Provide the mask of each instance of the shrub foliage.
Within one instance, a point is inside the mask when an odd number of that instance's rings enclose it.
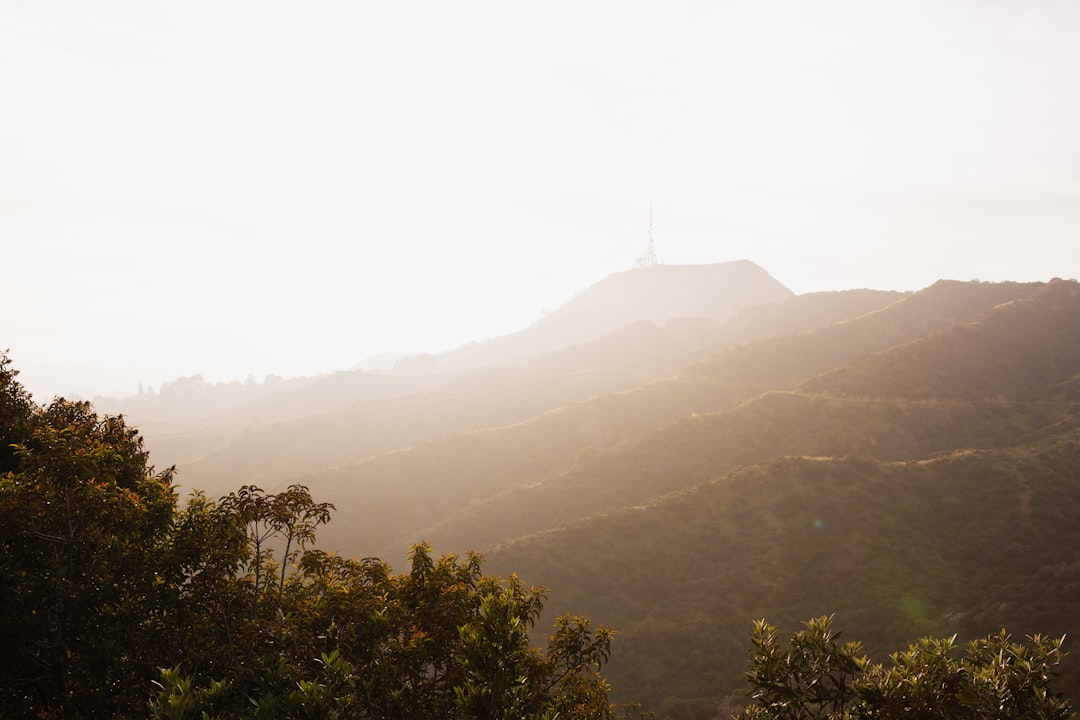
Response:
[[[955,638],[923,638],[903,651],[893,653],[887,664],[873,663],[863,654],[860,642],[841,642],[829,616],[810,620],[784,644],[775,627],[762,620],[755,623],[750,667],[747,673],[752,702],[739,716],[739,720],[838,720],[844,718],[914,718],[922,720],[986,719],[1020,719],[1065,720],[1073,715],[1068,704],[1060,695],[1050,692],[1049,682],[1062,657],[1062,640],[1033,635],[1027,643],[1015,643],[1005,631],[970,642],[964,657],[957,657]]]

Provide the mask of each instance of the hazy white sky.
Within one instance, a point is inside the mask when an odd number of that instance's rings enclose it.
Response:
[[[196,372],[213,381],[343,370],[381,351],[432,352],[518,329],[607,274],[629,268],[646,245],[650,201],[655,209],[656,253],[667,264],[754,260],[795,292],[850,288],[919,289],[939,278],[1042,280],[1080,275],[1080,6],[1075,0],[801,0],[399,2],[224,0],[0,0],[0,340],[39,401],[55,393],[125,393]]]

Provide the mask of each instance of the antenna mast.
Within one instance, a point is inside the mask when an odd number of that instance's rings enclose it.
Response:
[[[658,263],[654,250],[653,225],[653,209],[651,201],[650,206],[648,234],[648,242],[647,249],[644,255],[640,256],[637,260],[638,266],[642,268],[654,268]]]

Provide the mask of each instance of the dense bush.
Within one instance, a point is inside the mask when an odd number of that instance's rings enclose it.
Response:
[[[1049,690],[1049,681],[1062,656],[1061,641],[1034,635],[1028,643],[1015,643],[1004,631],[969,643],[965,657],[956,657],[955,638],[926,638],[891,656],[888,665],[869,662],[858,642],[841,642],[829,616],[811,620],[785,644],[780,641],[776,628],[763,621],[755,623],[751,664],[747,677],[751,686],[752,704],[739,716],[741,720],[829,720],[845,718],[916,718],[924,720],[991,719],[1019,719],[1064,720],[1072,716],[1068,702]]]

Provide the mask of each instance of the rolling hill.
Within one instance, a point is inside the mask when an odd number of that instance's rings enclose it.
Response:
[[[1008,628],[1016,635],[1080,633],[1080,559],[1076,551],[1080,494],[1080,285],[1057,280],[1022,298],[995,305],[965,322],[851,361],[803,383],[793,391],[765,393],[737,407],[670,425],[641,447],[593,459],[597,487],[617,486],[643,501],[625,505],[612,498],[604,510],[501,544],[488,557],[494,572],[517,571],[524,579],[554,587],[551,610],[581,612],[621,629],[620,652],[609,672],[614,686],[667,718],[719,718],[738,704],[749,626],[760,616],[793,630],[801,619],[836,612],[838,625],[879,657],[925,634],[959,634],[962,640]],[[1073,694],[1080,689],[1073,659],[1061,684]]]
[[[916,340],[926,332],[941,331],[1000,304],[1038,292],[1039,284],[939,283],[926,290],[898,299],[872,312],[814,329],[740,344],[686,367],[683,373],[622,392],[596,396],[518,424],[445,438],[318,474],[303,476],[300,480],[339,505],[338,524],[323,535],[345,554],[376,554],[400,565],[411,538],[424,537],[446,552],[486,548],[500,541],[611,508],[612,503],[633,504],[710,477],[719,469],[765,457],[793,432],[762,433],[762,423],[748,425],[737,416],[717,420],[705,414],[733,407],[738,414],[749,410],[737,406],[773,389],[789,390],[848,361]],[[777,314],[800,307],[800,297],[772,307]],[[785,407],[776,416],[794,421],[806,415]],[[729,461],[717,455],[729,440],[737,454]],[[707,427],[715,421],[735,427],[734,435]],[[764,326],[771,314],[754,310]],[[754,429],[752,433],[738,433],[740,426]]]

